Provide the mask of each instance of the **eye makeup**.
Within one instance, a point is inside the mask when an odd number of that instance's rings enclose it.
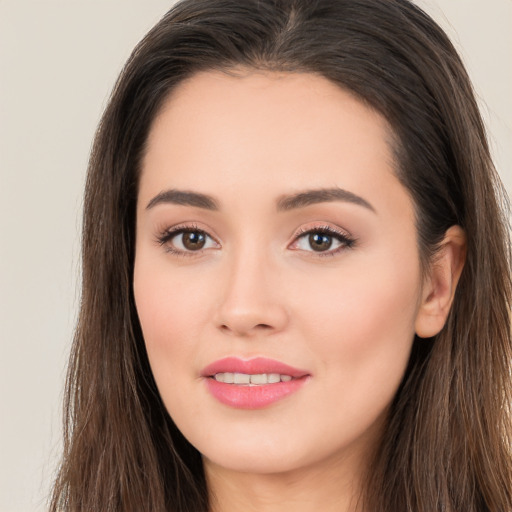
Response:
[[[288,249],[308,253],[315,257],[334,256],[343,251],[352,248],[357,241],[345,231],[323,224],[299,228],[293,235],[293,241],[288,245]],[[174,255],[185,257],[198,256],[208,250],[221,248],[221,244],[205,230],[200,228],[197,224],[180,224],[164,230],[156,238],[158,245],[164,247],[165,251]]]
[[[165,230],[158,235],[156,240],[159,245],[164,247],[165,251],[174,255],[187,257],[201,254],[203,251],[214,248],[220,248],[220,244],[210,235],[204,230],[193,224],[184,224],[175,226]]]
[[[354,238],[346,232],[327,225],[320,226],[302,227],[294,234],[294,240],[289,247],[289,249],[315,253],[315,256],[334,256],[344,250],[352,248],[356,242]]]

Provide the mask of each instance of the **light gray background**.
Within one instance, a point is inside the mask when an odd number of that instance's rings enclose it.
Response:
[[[159,0],[0,0],[0,435],[0,512],[28,512],[44,510],[49,487],[54,474],[60,449],[60,409],[66,361],[78,306],[79,242],[81,200],[85,171],[92,137],[114,80],[134,45],[174,2]],[[512,186],[512,0],[417,0],[447,31],[463,56],[477,91],[490,134],[495,160],[509,192]]]

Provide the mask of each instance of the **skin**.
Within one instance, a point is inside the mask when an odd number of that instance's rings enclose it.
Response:
[[[288,504],[293,510],[356,511],[362,476],[372,449],[378,442],[386,412],[404,374],[414,335],[432,336],[443,327],[464,259],[464,235],[458,227],[449,229],[433,269],[425,275],[421,271],[416,236],[414,206],[408,193],[395,176],[390,127],[380,115],[324,78],[315,75],[264,73],[240,69],[236,76],[209,71],[194,76],[174,90],[152,126],[142,167],[137,210],[137,235],[134,280],[135,299],[153,373],[167,410],[188,440],[202,453],[214,510],[282,511]],[[201,373],[205,366],[226,356],[271,358],[308,371],[310,378],[297,392],[263,409],[245,411],[219,403],[208,391]],[[281,198],[308,190],[340,188],[363,199],[367,205],[345,200],[328,200],[284,210],[277,209]],[[214,199],[218,209],[153,199],[169,189],[206,194]],[[330,250],[315,252],[303,232],[328,227],[353,241],[347,245],[333,236]],[[182,234],[159,240],[175,227],[208,234],[201,250],[187,250]]]

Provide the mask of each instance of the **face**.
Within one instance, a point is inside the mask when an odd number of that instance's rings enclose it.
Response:
[[[203,455],[205,463],[243,472],[276,473],[346,460],[360,461],[380,432],[383,419],[406,369],[421,300],[422,284],[412,201],[395,175],[390,129],[383,118],[334,84],[316,75],[247,72],[234,77],[214,72],[197,74],[174,91],[152,126],[142,167],[137,210],[137,235],[134,280],[135,299],[152,370],[166,408],[180,430]]]

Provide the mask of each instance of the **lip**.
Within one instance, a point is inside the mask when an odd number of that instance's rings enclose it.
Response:
[[[258,409],[263,408],[283,399],[300,390],[310,376],[307,371],[293,367],[276,360],[259,357],[248,360],[244,360],[234,357],[228,357],[214,362],[205,367],[201,373],[208,390],[213,397],[223,404],[232,407],[242,409]],[[229,384],[217,381],[212,377],[218,373],[268,374],[273,373],[292,376],[292,381],[253,386]]]
[[[235,357],[227,357],[212,363],[204,368],[201,373],[201,377],[210,377],[218,373],[226,373],[224,372],[251,374],[276,373],[288,375],[294,378],[300,378],[310,374],[307,371],[295,368],[279,361],[271,359],[260,357],[245,360]]]

